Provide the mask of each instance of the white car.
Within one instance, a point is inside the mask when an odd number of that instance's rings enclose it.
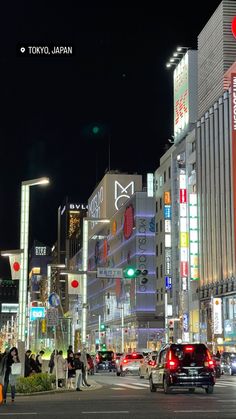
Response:
[[[139,373],[140,366],[144,359],[143,355],[141,353],[133,352],[134,353],[124,355],[120,360],[120,362],[117,366],[117,375],[125,376],[127,374],[134,374],[138,375]]]
[[[143,362],[143,363],[140,364],[139,374],[140,378],[142,378],[149,379],[151,370],[156,366],[156,362],[158,353],[156,352],[152,352],[150,355],[146,356]]]

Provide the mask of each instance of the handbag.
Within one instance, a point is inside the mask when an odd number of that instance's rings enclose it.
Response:
[[[11,374],[14,375],[20,375],[21,373],[21,363],[19,362],[17,363],[13,363],[11,367]]]

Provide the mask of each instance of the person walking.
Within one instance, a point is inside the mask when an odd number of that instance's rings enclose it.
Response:
[[[24,376],[27,377],[31,374],[31,369],[30,360],[31,350],[27,350],[25,354],[25,369]]]
[[[63,357],[63,352],[61,349],[56,357],[57,367],[57,368],[58,387],[63,387],[64,383],[65,383],[65,379],[67,368],[67,362]]]
[[[80,359],[81,354],[76,352],[74,360],[75,372],[75,379],[76,391],[82,391],[80,387],[82,383],[82,363]]]
[[[14,402],[15,398],[15,390],[17,374],[18,376],[20,373],[20,367],[18,373],[16,374],[13,368],[13,364],[21,363],[20,362],[18,355],[18,351],[16,347],[12,347],[9,353],[5,354],[3,358],[2,357],[0,373],[1,379],[3,386],[3,403],[5,404],[6,402],[8,385],[10,384],[11,392],[11,401]]]
[[[73,383],[72,381],[75,376],[75,371],[74,356],[73,352],[70,352],[67,359],[68,375],[67,388],[69,389],[73,389]]]

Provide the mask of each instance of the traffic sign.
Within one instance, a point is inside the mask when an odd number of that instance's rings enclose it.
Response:
[[[58,309],[56,308],[49,308],[47,311],[46,317],[47,319],[47,326],[57,326],[59,322]]]
[[[112,268],[102,267],[98,267],[97,270],[97,277],[100,278],[123,278],[123,270],[119,268]]]
[[[60,297],[54,292],[50,294],[48,299],[49,303],[52,307],[56,307],[59,306],[60,302]]]
[[[31,307],[30,310],[30,320],[33,321],[38,319],[42,319],[45,318],[45,307]]]

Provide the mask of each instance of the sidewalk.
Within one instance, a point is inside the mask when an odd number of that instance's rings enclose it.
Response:
[[[16,393],[16,395],[17,397],[21,396],[25,396],[50,394],[55,394],[69,392],[75,392],[76,390],[74,389],[58,388],[58,390],[54,389],[53,390],[45,391],[30,393]],[[82,387],[82,391],[91,391],[96,390],[102,388],[102,385],[97,383],[95,380],[89,379],[88,381],[90,385],[90,387],[84,386],[86,387]]]

